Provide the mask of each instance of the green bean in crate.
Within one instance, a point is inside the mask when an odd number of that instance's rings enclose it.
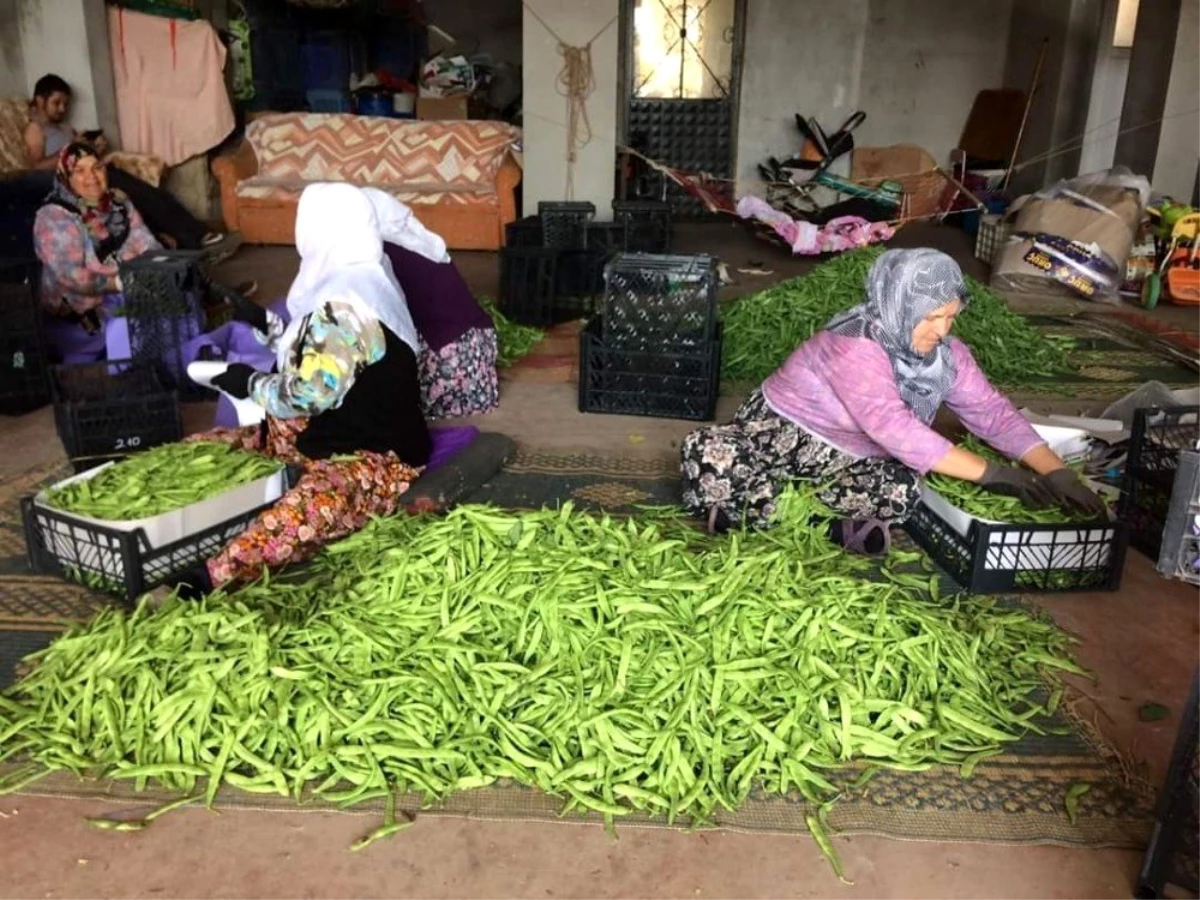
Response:
[[[928,485],[960,509],[974,517],[1012,524],[1050,524],[1084,522],[1091,521],[1094,517],[1059,508],[1035,509],[1025,506],[1018,498],[1005,496],[993,493],[972,482],[933,473],[927,479]],[[1007,460],[976,439],[971,436],[962,443],[962,448],[993,462],[1008,464]],[[1078,471],[1078,464],[1070,467]]]
[[[48,492],[44,503],[51,508],[105,520],[122,521],[145,518],[190,505],[275,473],[282,467],[278,462],[217,443],[198,441],[163,445],[112,465],[92,478],[78,480]]]

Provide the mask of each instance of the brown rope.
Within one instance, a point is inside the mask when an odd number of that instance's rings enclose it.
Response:
[[[582,46],[572,46],[562,39],[537,12],[533,7],[523,1],[523,5],[557,43],[559,55],[563,57],[563,65],[556,82],[559,93],[566,97],[568,110],[566,153],[567,170],[566,174],[565,195],[567,200],[574,200],[574,170],[579,152],[592,141],[593,133],[587,110],[587,100],[594,91],[596,85],[591,50],[593,43],[618,20],[615,15]]]

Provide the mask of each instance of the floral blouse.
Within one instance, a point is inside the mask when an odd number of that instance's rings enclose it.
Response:
[[[306,317],[301,323],[299,336],[285,364],[278,373],[253,375],[250,381],[250,398],[274,417],[283,419],[314,416],[339,406],[361,372],[368,366],[382,359],[386,351],[385,335],[381,323],[348,303],[336,300],[327,303]],[[263,340],[272,348],[276,348],[285,330],[283,320],[268,312],[269,331]]]
[[[34,241],[36,253],[43,266],[40,296],[45,307],[55,313],[73,312],[80,315],[100,306],[109,290],[109,280],[118,273],[116,260],[101,261],[97,257],[85,227],[79,218],[60,206],[46,204],[39,209],[34,222]],[[131,205],[129,236],[116,255],[121,260],[127,260],[161,246],[146,226],[139,213]]]

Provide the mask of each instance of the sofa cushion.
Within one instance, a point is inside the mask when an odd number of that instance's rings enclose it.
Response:
[[[0,174],[20,171],[27,168],[26,153],[23,136],[25,128],[28,123],[28,100],[21,98],[0,99]]]
[[[504,159],[519,138],[520,130],[506,123],[485,121],[444,122],[403,120],[343,114],[284,113],[263,115],[246,126],[246,137],[257,156],[259,177],[306,181],[347,181],[360,184],[417,184],[459,189],[492,184]]]
[[[355,185],[360,187],[371,186],[386,191],[402,202],[412,206],[443,204],[470,206],[498,206],[498,197],[493,187],[471,185],[450,186],[434,184],[408,184],[401,186],[374,183]],[[299,179],[256,176],[239,182],[235,191],[240,200],[276,203],[298,203],[300,195],[307,185],[318,182]]]

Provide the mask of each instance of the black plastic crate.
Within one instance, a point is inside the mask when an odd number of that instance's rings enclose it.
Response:
[[[518,246],[504,248],[501,252],[501,305],[506,316],[518,323],[539,326],[553,324],[557,289],[557,262],[559,251],[540,247]]]
[[[609,256],[626,251],[626,226],[623,221],[616,220],[609,222],[590,222],[587,229],[587,247],[592,250],[601,251]]]
[[[36,261],[0,259],[0,415],[22,415],[46,405],[50,399],[47,358],[41,311],[38,296],[40,268]]]
[[[1077,591],[1116,591],[1121,584],[1128,531],[1122,523],[1068,524],[990,524],[973,519],[965,535],[924,502],[920,501],[904,525],[909,534],[958,584],[971,593],[986,594],[1005,592],[1043,593]]]
[[[610,345],[649,348],[658,346],[703,348],[711,341],[716,331],[718,278],[714,259],[707,255],[689,256],[622,253],[612,259],[605,269],[605,293],[601,308],[604,341]]]
[[[33,572],[78,582],[131,603],[142,594],[167,581],[171,576],[187,571],[220,551],[231,540],[239,535],[260,512],[274,504],[267,504],[237,515],[214,526],[159,548],[151,547],[144,530],[124,531],[82,521],[63,513],[34,504],[32,495],[20,501],[28,562]]]
[[[533,247],[543,247],[541,219],[537,216],[528,216],[505,225],[505,246],[510,248]]]
[[[178,393],[163,384],[161,377],[154,368],[124,360],[52,367],[51,380],[57,430],[66,452],[77,472],[162,444],[180,440],[183,435]]]
[[[1176,738],[1172,758],[1158,803],[1155,824],[1138,879],[1135,896],[1139,898],[1158,898],[1171,895],[1167,889],[1172,886],[1182,896],[1195,897],[1200,889],[1200,759],[1197,752],[1200,741],[1200,672],[1193,676],[1192,688]]]
[[[541,223],[543,246],[550,249],[567,250],[586,250],[588,225],[594,217],[596,211],[593,203],[580,201],[552,202],[544,201],[538,203],[538,215]]]
[[[110,320],[107,329],[115,336],[114,328],[126,328],[126,338],[117,348],[112,345],[116,337],[110,338],[109,356],[119,358],[129,357],[139,363],[155,367],[162,376],[165,384],[178,390],[182,396],[200,398],[207,396],[206,390],[187,377],[183,345],[201,335],[204,325],[204,315],[201,304],[203,288],[199,264],[202,254],[197,251],[157,251],[148,252],[119,265],[124,300],[119,318]]]
[[[1135,414],[1125,469],[1119,517],[1129,526],[1131,545],[1157,562],[1162,552],[1163,531],[1167,520],[1181,451],[1195,448],[1200,436],[1200,406],[1178,406],[1180,407],[1138,409]]]
[[[624,244],[621,249],[627,252],[638,252],[660,254],[670,253],[673,229],[671,205],[667,202],[653,201],[629,201],[613,200],[614,220],[623,226]]]
[[[719,388],[722,337],[719,325],[714,337],[700,347],[668,351],[633,349],[609,345],[603,338],[603,323],[596,317],[581,331],[578,406],[580,412],[617,414],[706,421],[714,419]]]
[[[563,307],[562,298],[590,298],[600,295],[604,289],[604,271],[611,254],[601,247],[590,247],[583,250],[564,250],[559,252],[556,264],[556,306]]]
[[[1175,578],[1194,584],[1200,584],[1200,450],[1186,449],[1180,452],[1168,510],[1161,536],[1161,549],[1157,563],[1158,573],[1169,578]]]

